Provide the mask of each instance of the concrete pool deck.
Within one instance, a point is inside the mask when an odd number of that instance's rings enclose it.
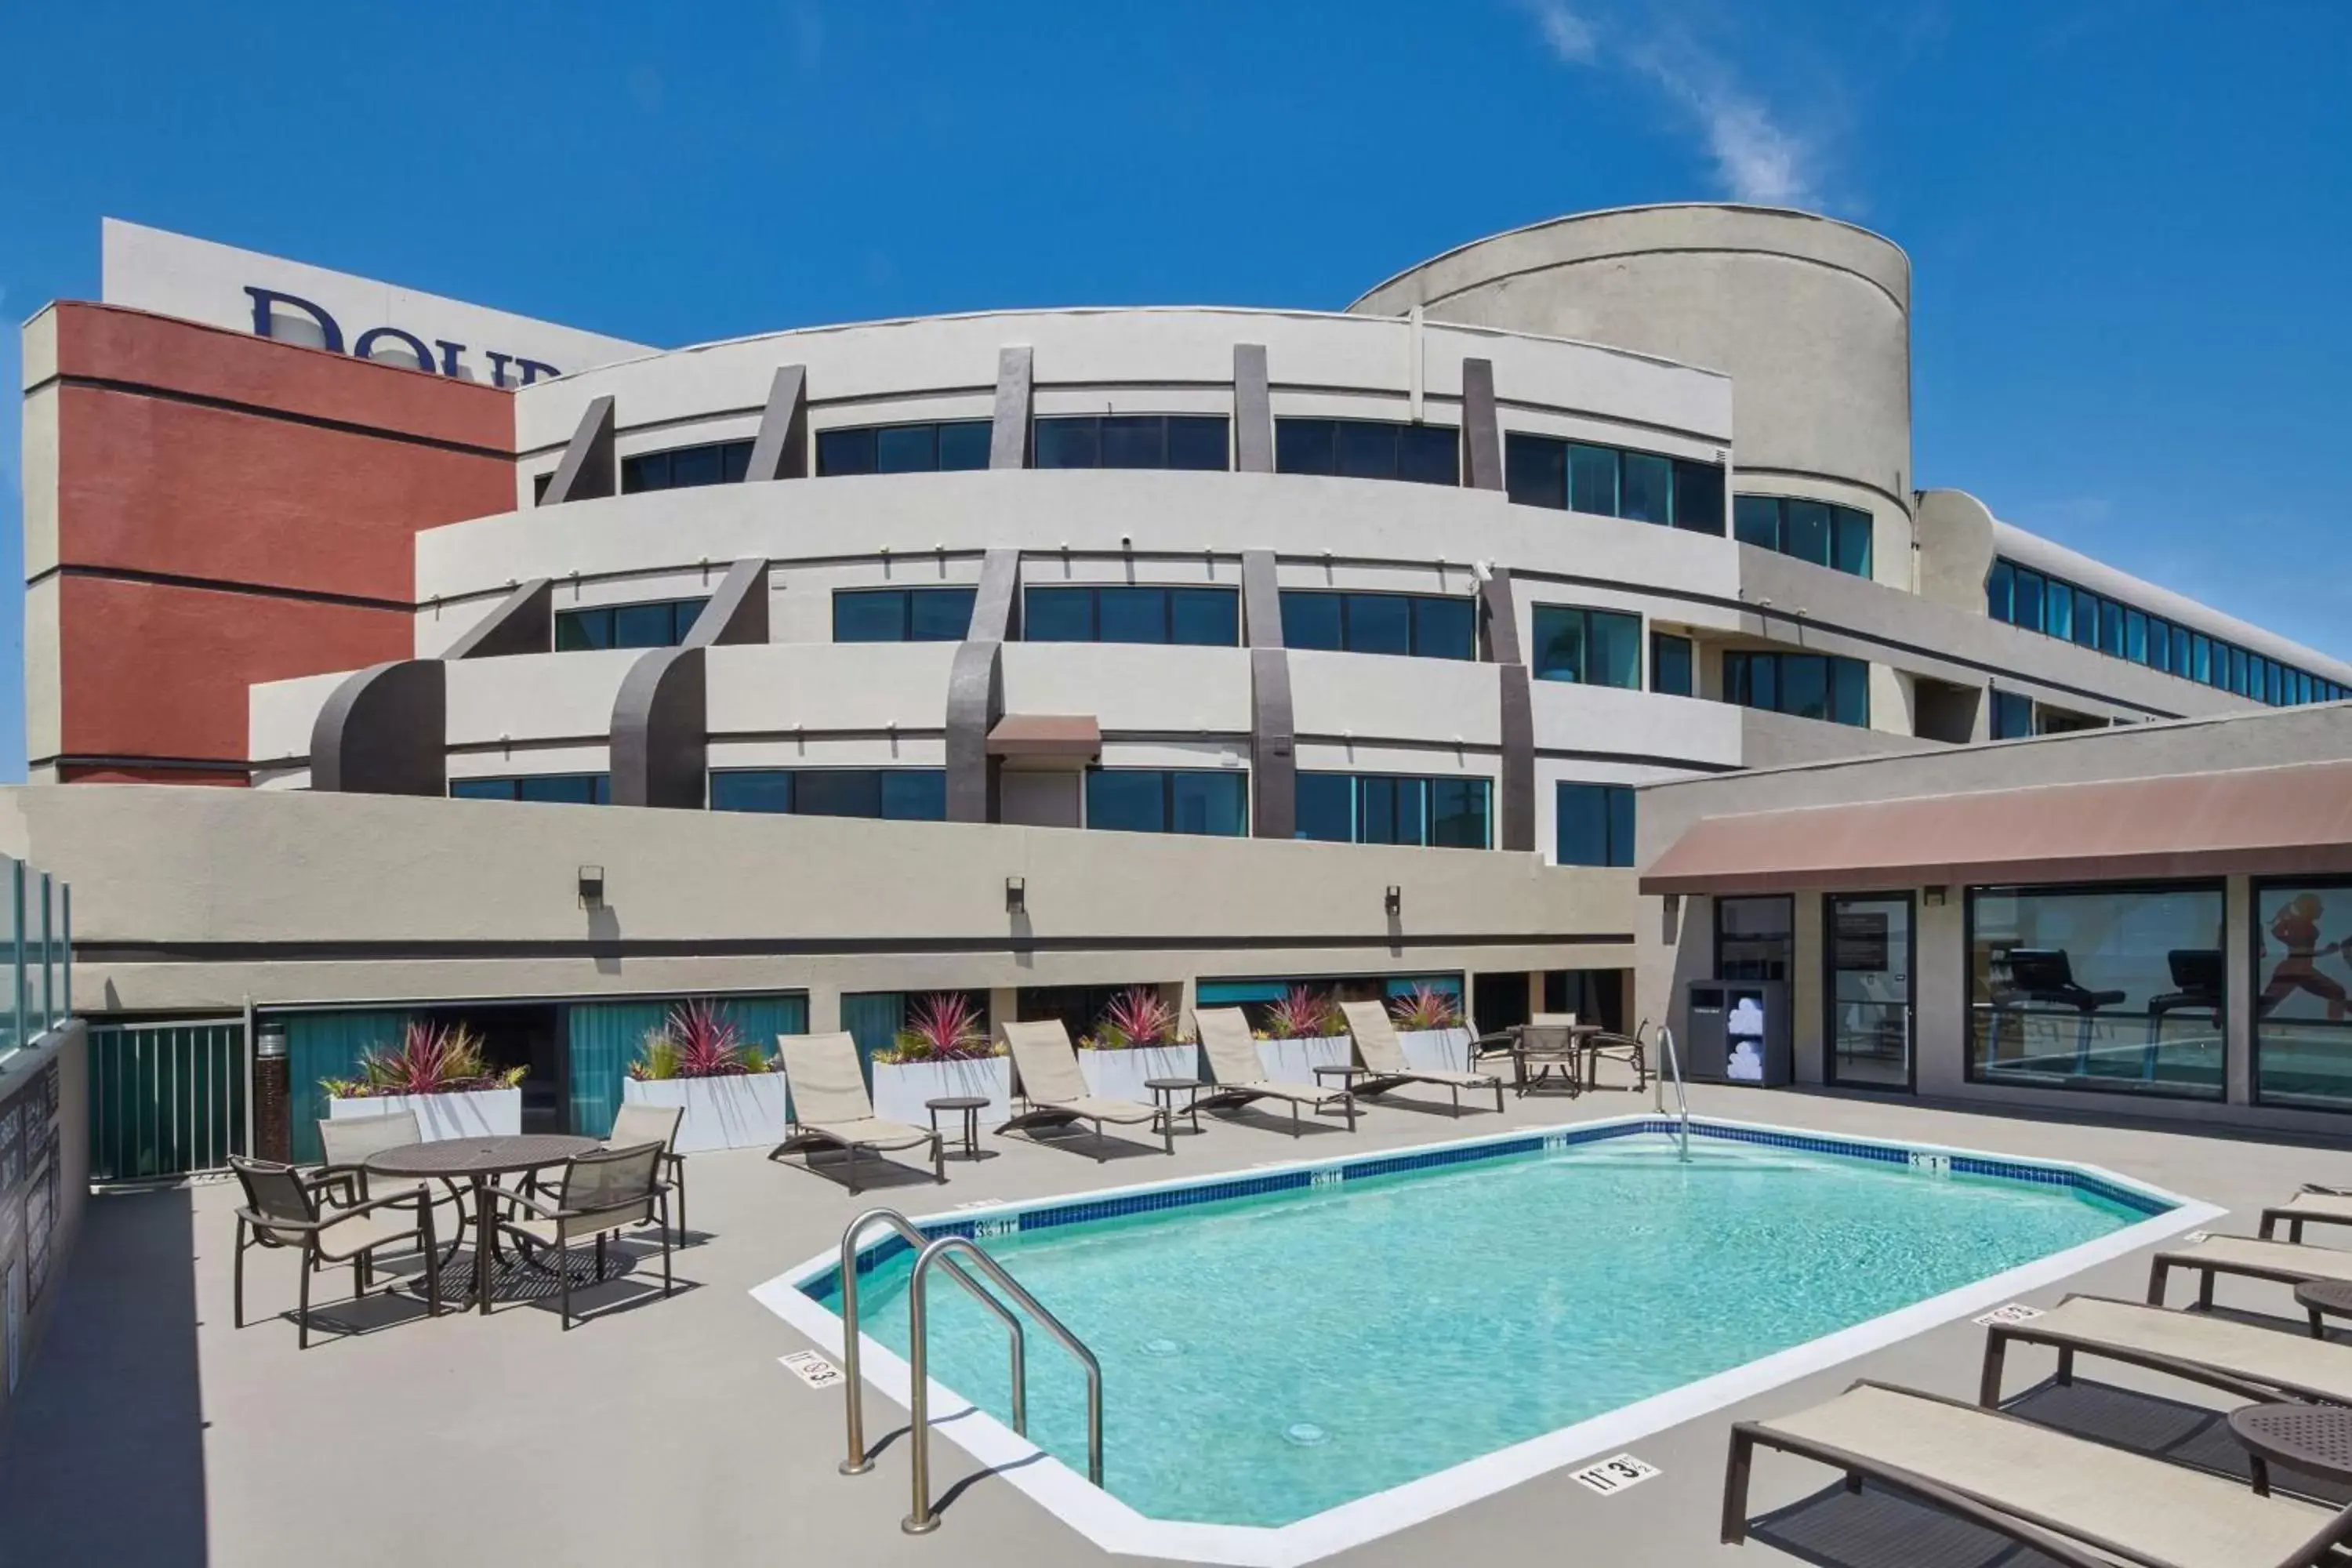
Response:
[[[1098,1166],[1085,1152],[983,1136],[993,1159],[950,1162],[945,1188],[913,1177],[851,1196],[836,1182],[744,1152],[689,1157],[694,1244],[677,1254],[678,1295],[636,1301],[648,1268],[582,1298],[614,1310],[567,1334],[536,1301],[428,1321],[398,1301],[373,1303],[359,1331],[297,1353],[292,1325],[293,1263],[282,1254],[248,1258],[248,1327],[229,1328],[233,1185],[217,1182],[94,1200],[58,1321],[0,1447],[0,1563],[272,1567],[414,1563],[772,1564],[780,1554],[872,1563],[1021,1563],[1108,1561],[1108,1556],[947,1441],[931,1449],[945,1521],[936,1536],[908,1539],[897,1528],[909,1503],[902,1410],[869,1394],[868,1430],[882,1445],[873,1474],[841,1478],[841,1393],[807,1387],[776,1359],[809,1342],[751,1299],[751,1289],[832,1244],[853,1214],[879,1202],[919,1215],[985,1200],[1020,1199],[1631,1113],[1651,1100],[1608,1089],[1578,1100],[1531,1098],[1453,1121],[1438,1100],[1373,1107],[1352,1139],[1336,1126],[1293,1142],[1272,1118],[1204,1124],[1170,1160],[1153,1146]],[[1760,1541],[1735,1550],[1716,1543],[1727,1429],[1733,1419],[1800,1407],[1864,1375],[1972,1396],[1984,1334],[1963,1319],[1631,1444],[1661,1475],[1612,1496],[1594,1496],[1559,1469],[1323,1561],[1400,1568],[1450,1557],[1550,1563],[1570,1543],[1585,1561],[1638,1563],[1794,1562]],[[2340,1148],[2007,1117],[1889,1100],[1700,1088],[1690,1098],[1701,1115],[2082,1163],[2234,1211],[2211,1228],[2252,1233],[2256,1210],[2308,1180],[2352,1184],[2352,1154]],[[2086,1384],[2045,1400],[2051,1420],[2092,1420],[2102,1399],[2154,1442],[2210,1443],[2194,1406],[2216,1402],[2184,1384],[2085,1363]],[[1922,1521],[1875,1494],[1794,1514],[1779,1533],[1828,1562],[1919,1562]],[[2137,1298],[2147,1281],[2145,1249],[2022,1295],[2045,1306],[2071,1289]],[[1761,1456],[1752,1503],[1758,1512],[1820,1493],[1836,1479],[1818,1467]],[[2300,1322],[2284,1287],[2223,1281],[2217,1301]],[[2023,1391],[2050,1370],[2047,1353],[2012,1351],[2009,1390]],[[1953,1563],[1984,1561],[1983,1543],[1949,1531]],[[2160,1393],[2168,1403],[2106,1393],[2098,1384]],[[347,1289],[348,1272],[329,1272],[318,1294]],[[1891,1554],[1868,1557],[1875,1531]]]

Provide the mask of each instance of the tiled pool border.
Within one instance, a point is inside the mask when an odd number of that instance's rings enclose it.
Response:
[[[2082,1163],[1999,1156],[1933,1143],[1843,1136],[1724,1119],[1691,1117],[1693,1137],[1780,1148],[2073,1188],[2145,1216],[2105,1236],[1814,1340],[1277,1528],[1164,1521],[1139,1513],[934,1379],[929,1386],[940,1434],[1099,1547],[1116,1553],[1260,1568],[1293,1568],[1387,1534],[2005,1301],[2219,1217],[2227,1211]],[[1675,1118],[1642,1114],[1603,1121],[1507,1133],[1110,1189],[1085,1195],[1019,1200],[913,1218],[926,1235],[994,1236],[1276,1192],[1318,1189],[1348,1181],[1553,1150],[1644,1133],[1674,1133]],[[808,1292],[837,1293],[838,1252],[828,1250],[752,1289],[754,1298],[832,1355],[841,1353],[842,1323],[831,1306]],[[868,1336],[862,1350],[866,1377],[874,1391],[905,1406],[912,1385],[906,1361]],[[861,1275],[897,1256],[907,1244],[896,1237],[860,1250]]]

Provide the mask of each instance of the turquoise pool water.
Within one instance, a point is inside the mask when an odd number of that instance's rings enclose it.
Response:
[[[982,1244],[1096,1350],[1104,1369],[1107,1489],[1147,1516],[1226,1524],[1279,1525],[1578,1422],[2123,1228],[2145,1215],[2077,1190],[1990,1177],[1939,1175],[1843,1157],[1702,1142],[1681,1164],[1668,1138],[1640,1134],[1555,1151],[987,1238]],[[932,1376],[1010,1422],[1004,1331],[946,1279],[931,1279]],[[1042,1331],[1030,1334],[1030,1437],[1084,1474],[1083,1377]],[[861,1283],[866,1331],[905,1354],[907,1253]]]

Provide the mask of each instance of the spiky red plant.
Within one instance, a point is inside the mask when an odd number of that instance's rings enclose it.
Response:
[[[673,1006],[667,1021],[667,1032],[676,1047],[676,1076],[682,1078],[708,1078],[742,1075],[752,1069],[747,1058],[751,1049],[736,1024],[710,1000],[698,998]]]
[[[1345,1031],[1333,999],[1302,985],[1290,987],[1281,998],[1268,1006],[1265,1024],[1268,1037],[1278,1039],[1335,1037]]]
[[[1095,1043],[1098,1047],[1117,1049],[1146,1047],[1171,1043],[1176,1037],[1177,1011],[1154,987],[1135,986],[1119,993],[1106,1008],[1095,1029]]]
[[[523,1068],[493,1073],[482,1058],[480,1038],[464,1025],[436,1025],[428,1020],[413,1018],[405,1022],[400,1042],[369,1051],[360,1061],[361,1079],[350,1081],[326,1080],[327,1092],[337,1098],[423,1095],[510,1087],[523,1077]]]
[[[966,995],[960,993],[939,993],[920,997],[908,1008],[905,1025],[893,1040],[898,1059],[910,1061],[973,1059],[992,1054],[979,1011]]]
[[[1415,985],[1408,994],[1391,1000],[1389,1005],[1391,1016],[1399,1028],[1409,1030],[1439,1030],[1457,1026],[1462,1020],[1456,1001],[1452,993],[1425,984]]]

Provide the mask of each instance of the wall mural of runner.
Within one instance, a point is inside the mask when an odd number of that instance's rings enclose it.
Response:
[[[2352,884],[2257,884],[2254,900],[2255,1088],[2257,1100],[2279,1104],[2304,1104],[2336,1109],[2352,1107]]]

